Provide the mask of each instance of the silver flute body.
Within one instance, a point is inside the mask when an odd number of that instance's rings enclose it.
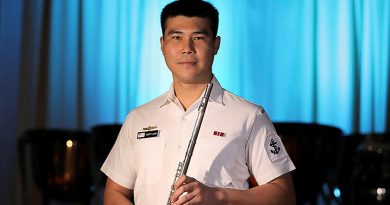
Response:
[[[168,200],[167,205],[171,205],[171,203],[172,203],[170,199],[175,190],[174,189],[173,187],[178,179],[181,175],[185,175],[187,172],[188,168],[192,155],[196,142],[202,122],[210,96],[213,85],[212,83],[208,83],[204,96],[203,96],[200,104],[198,110],[198,114],[188,146],[186,152],[183,162],[179,162],[178,166],[172,186],[169,196]]]

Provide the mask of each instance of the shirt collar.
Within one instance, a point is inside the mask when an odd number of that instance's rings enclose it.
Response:
[[[215,102],[221,105],[225,105],[223,101],[223,96],[224,90],[221,86],[219,82],[214,75],[211,81],[213,84],[213,86],[212,91],[210,95],[210,101],[211,101]],[[166,94],[166,96],[160,105],[160,107],[162,107],[168,104],[173,103],[180,103],[177,98],[174,91],[173,84],[174,83],[172,83],[169,90]],[[203,93],[205,92],[204,90]]]

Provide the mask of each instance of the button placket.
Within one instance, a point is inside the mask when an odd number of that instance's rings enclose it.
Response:
[[[192,133],[194,124],[194,120],[192,120],[194,111],[190,112],[186,112],[181,118],[181,123],[180,136],[178,136],[178,152],[183,159],[184,156]]]

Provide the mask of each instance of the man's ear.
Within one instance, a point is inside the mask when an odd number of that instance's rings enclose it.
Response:
[[[216,55],[217,54],[220,47],[221,37],[220,36],[216,36],[214,42],[214,54]]]
[[[163,49],[164,39],[162,35],[160,38],[160,48],[163,53]]]

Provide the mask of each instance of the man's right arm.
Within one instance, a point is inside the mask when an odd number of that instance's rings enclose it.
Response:
[[[113,181],[108,177],[107,176],[106,188],[105,186],[104,197],[104,205],[114,205],[118,204],[123,205],[133,205],[133,202],[132,204],[131,199],[133,196],[133,190],[129,189],[128,189],[118,184]]]

